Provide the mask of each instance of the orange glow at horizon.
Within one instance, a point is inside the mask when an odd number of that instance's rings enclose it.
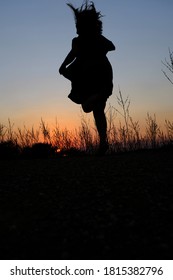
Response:
[[[20,120],[16,119],[9,119],[12,130],[17,132],[20,130],[24,132],[25,130],[31,131],[33,128],[35,132],[40,130],[40,136],[42,133],[42,124],[44,124],[45,128],[50,132],[51,136],[56,129],[60,131],[60,132],[67,131],[72,134],[76,132],[80,131],[81,125],[82,120],[80,114],[76,113],[76,116],[72,118],[69,114],[64,117],[60,118],[56,117],[57,118],[38,118],[36,121],[36,118],[31,118],[27,121],[24,122]],[[166,132],[165,121],[166,120],[171,122],[169,123],[173,123],[173,112],[159,112],[159,114],[152,113],[148,113],[151,118],[156,120],[156,122],[161,131]],[[144,115],[134,113],[129,117],[132,117],[133,122],[139,123],[139,129],[140,135],[146,135],[147,119],[147,111]],[[94,132],[95,125],[92,113],[88,114],[84,114],[83,116],[86,121],[86,123],[90,129]],[[118,132],[120,126],[120,122],[124,126],[124,119],[117,113],[114,119],[113,123]],[[9,124],[8,119],[5,123],[1,122],[6,128],[9,128]],[[109,118],[109,114],[107,111],[107,115],[108,129],[109,129],[110,120]]]

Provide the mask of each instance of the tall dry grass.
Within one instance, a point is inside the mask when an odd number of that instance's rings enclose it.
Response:
[[[26,155],[33,155],[33,151],[37,156],[54,154],[75,154],[81,152],[89,154],[94,154],[98,145],[98,136],[97,131],[94,125],[90,123],[90,121],[85,114],[81,112],[81,122],[79,127],[72,131],[65,129],[60,129],[57,120],[56,120],[54,125],[50,127],[42,118],[40,122],[40,125],[36,130],[33,126],[30,130],[26,126],[16,129],[14,124],[8,119],[8,125],[0,124],[0,156],[4,158],[6,154],[10,155],[12,154],[17,155],[22,153]],[[130,108],[130,101],[129,97],[123,98],[120,88],[117,97],[117,107],[111,106],[110,105],[106,112],[107,120],[107,128],[108,140],[110,147],[108,152],[110,154],[119,152],[143,149],[151,149],[167,145],[172,145],[173,141],[173,122],[165,119],[165,125],[163,130],[160,126],[157,122],[156,115],[152,116],[148,113],[146,117],[146,126],[145,131],[141,134],[140,124],[131,117]]]

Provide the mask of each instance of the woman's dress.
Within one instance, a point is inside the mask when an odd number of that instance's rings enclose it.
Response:
[[[106,55],[108,51],[114,49],[113,43],[101,35],[93,37],[88,36],[83,38],[79,36],[72,40],[72,50],[74,51],[76,58],[66,69],[63,75],[71,81],[71,91],[68,97],[74,102],[78,104],[82,104],[93,95],[98,94],[100,95],[100,97],[106,100],[112,93],[113,87],[113,74],[112,67]]]

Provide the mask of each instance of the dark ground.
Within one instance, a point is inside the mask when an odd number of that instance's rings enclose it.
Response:
[[[0,183],[0,259],[7,259],[116,259],[173,259],[173,236],[172,223],[173,205],[173,150],[162,149],[161,150],[133,152],[122,154],[102,157],[86,156],[67,157],[54,159],[14,160],[0,160],[0,167],[1,178]]]

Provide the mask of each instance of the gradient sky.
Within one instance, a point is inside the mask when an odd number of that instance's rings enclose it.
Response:
[[[0,123],[6,124],[9,117],[15,126],[32,125],[38,127],[41,117],[48,123],[55,123],[55,118],[60,126],[70,129],[74,126],[78,127],[81,111],[80,106],[73,103],[67,98],[70,88],[70,82],[58,74],[59,67],[70,49],[72,37],[76,37],[76,33],[72,11],[66,5],[67,0],[0,0]],[[116,45],[116,51],[108,54],[114,70],[114,92],[108,102],[118,109],[116,98],[119,86],[124,97],[130,96],[131,104],[131,114],[135,120],[144,121],[148,111],[151,115],[155,114],[158,121],[168,119],[173,121],[173,87],[160,70],[164,68],[161,61],[168,57],[168,48],[173,49],[172,29],[173,23],[173,0],[94,0],[95,6],[103,15],[103,34]],[[70,0],[77,7],[84,3],[79,0]]]

